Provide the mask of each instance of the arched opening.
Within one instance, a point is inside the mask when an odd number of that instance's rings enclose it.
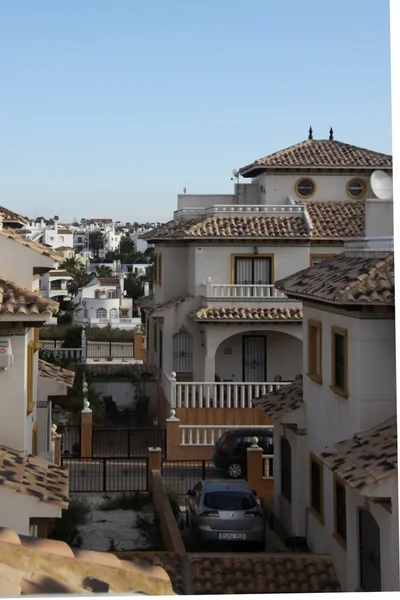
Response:
[[[106,319],[107,317],[107,310],[104,308],[98,308],[96,314],[97,318],[102,319]]]
[[[359,542],[360,586],[364,592],[376,592],[381,591],[381,567],[380,544],[380,528],[372,514],[367,509],[359,509]]]
[[[288,381],[293,381],[298,373],[302,373],[302,343],[300,339],[290,334],[272,330],[245,331],[229,337],[219,344],[215,353],[215,373],[217,381],[226,381],[252,383],[272,382],[277,380]]]
[[[191,334],[186,331],[181,331],[173,335],[173,370],[177,373],[192,373],[193,369],[193,339]]]
[[[110,309],[110,318],[116,319],[117,317],[118,319],[119,313],[118,315],[118,310],[117,308],[114,308]]]

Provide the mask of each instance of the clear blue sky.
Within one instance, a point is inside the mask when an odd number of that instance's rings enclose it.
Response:
[[[151,0],[0,0],[0,204],[28,216],[100,217],[134,221],[170,219],[176,206],[176,196],[186,185],[188,193],[232,193],[231,171],[253,160],[305,139],[312,124],[315,138],[326,138],[331,125],[337,139],[391,154],[389,1],[385,0],[255,0]]]

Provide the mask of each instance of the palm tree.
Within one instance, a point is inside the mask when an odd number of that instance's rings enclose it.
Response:
[[[106,265],[97,265],[94,274],[99,278],[109,278],[113,276],[112,268]]]
[[[72,275],[78,270],[82,268],[82,264],[80,260],[77,256],[74,256],[74,257],[66,259],[62,262],[60,266]]]
[[[99,255],[99,251],[103,249],[105,240],[102,232],[98,230],[99,231],[94,231],[89,233],[89,249],[94,251],[93,252],[96,257],[100,256]]]

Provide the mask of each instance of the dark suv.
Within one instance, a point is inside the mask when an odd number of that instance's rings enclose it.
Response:
[[[224,471],[227,476],[231,478],[246,478],[247,452],[247,448],[251,446],[253,437],[258,437],[258,444],[262,449],[264,454],[272,455],[274,453],[273,438],[273,429],[250,427],[243,427],[226,431],[217,441],[215,445],[213,459],[215,467]]]

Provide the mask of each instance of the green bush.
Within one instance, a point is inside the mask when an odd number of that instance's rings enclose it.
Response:
[[[55,520],[48,536],[51,539],[62,541],[73,547],[80,547],[82,544],[82,538],[79,527],[87,523],[91,512],[91,509],[85,498],[72,498],[67,509],[62,510],[62,515],[60,519]]]
[[[123,510],[141,511],[147,505],[151,503],[151,495],[148,493],[142,493],[138,492],[130,493],[122,492],[122,493],[112,497],[110,496],[106,497],[99,506],[99,509],[104,511]]]

